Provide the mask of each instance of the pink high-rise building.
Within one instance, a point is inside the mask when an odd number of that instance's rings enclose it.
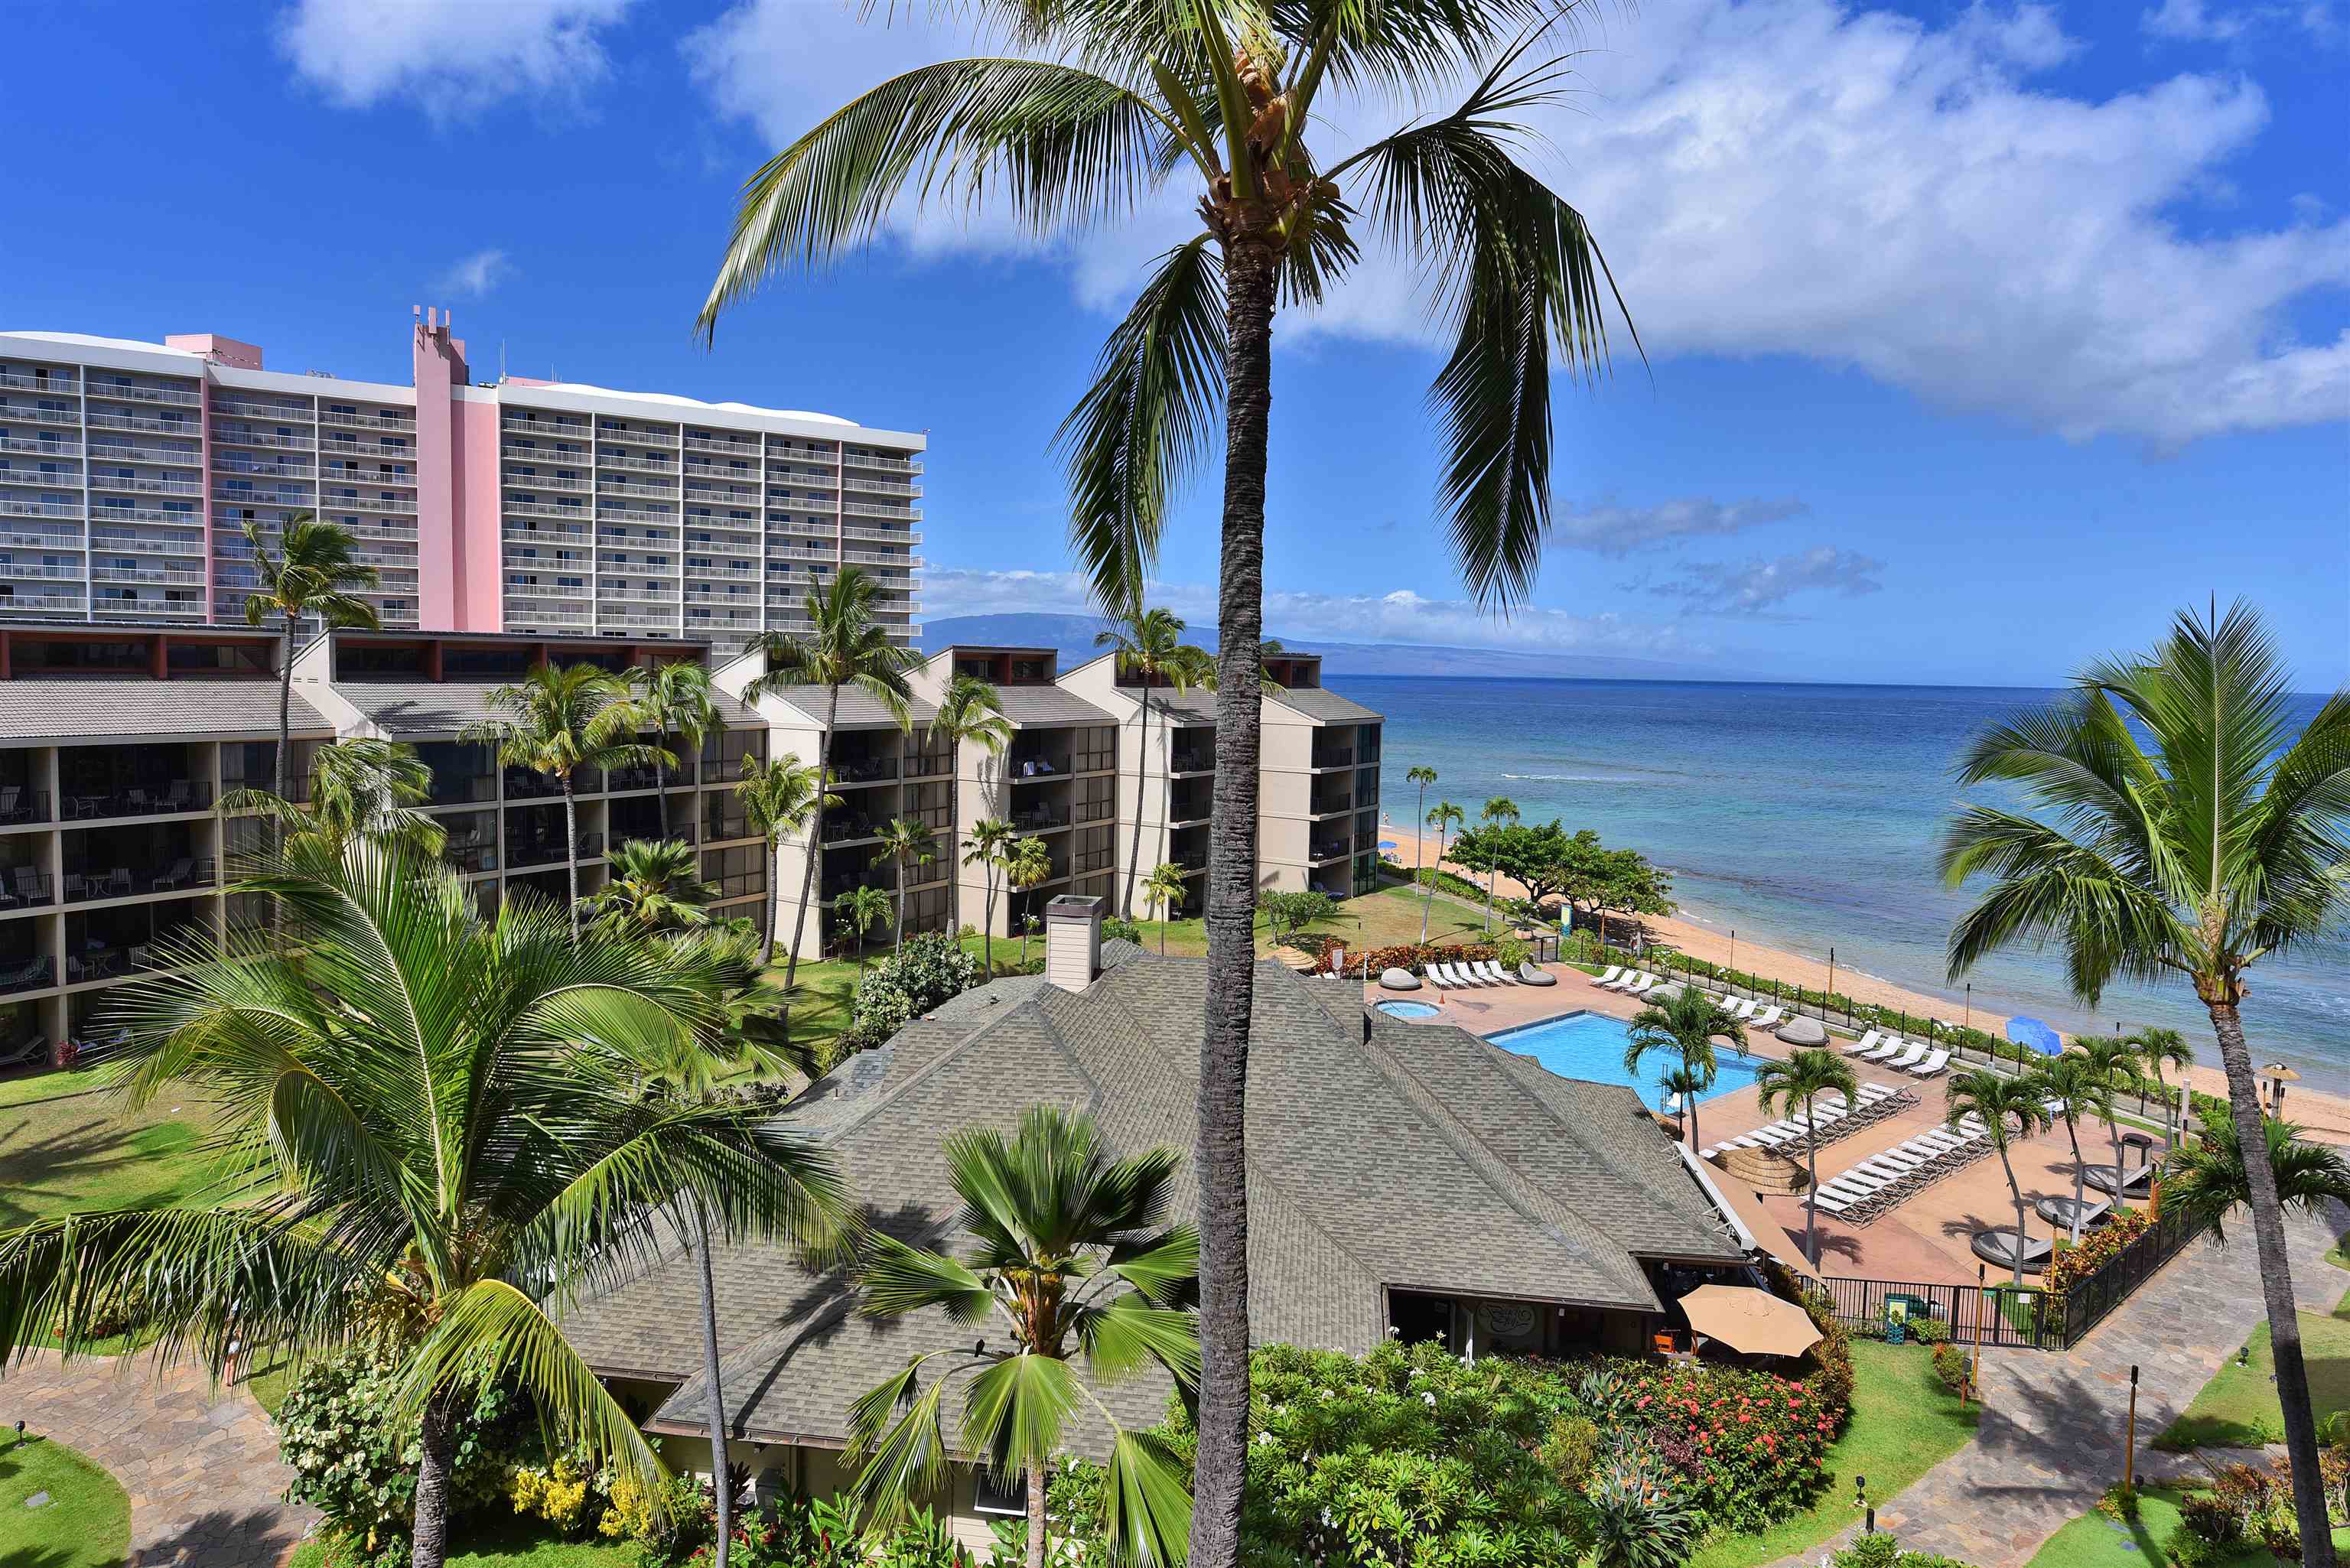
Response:
[[[245,523],[270,534],[293,513],[308,510],[351,531],[382,579],[372,598],[387,628],[694,639],[737,647],[763,630],[803,630],[806,594],[850,563],[879,579],[881,618],[910,641],[918,586],[922,435],[869,429],[822,414],[517,378],[475,382],[462,341],[437,311],[420,311],[411,327],[413,378],[407,387],[266,369],[262,348],[213,334],[173,335],[158,344],[66,333],[0,332],[0,618],[109,623],[240,622],[255,575]]]

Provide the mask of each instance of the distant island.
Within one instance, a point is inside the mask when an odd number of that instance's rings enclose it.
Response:
[[[1623,656],[1542,652],[1430,645],[1336,642],[1288,635],[1274,628],[1268,633],[1290,648],[1323,655],[1325,675],[1557,678],[1677,680],[1721,679],[1721,672],[1689,665]],[[1093,639],[1106,623],[1098,617],[1054,613],[1003,613],[932,618],[916,628],[920,646],[926,654],[953,644],[1049,647],[1059,650],[1065,670],[1098,655]],[[1191,628],[1190,639],[1211,650],[1216,646],[1216,628],[1205,623]]]

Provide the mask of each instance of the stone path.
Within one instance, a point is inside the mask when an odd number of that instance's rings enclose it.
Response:
[[[203,1370],[183,1366],[158,1372],[145,1356],[79,1359],[68,1366],[53,1354],[37,1354],[0,1378],[0,1416],[77,1449],[112,1473],[130,1496],[131,1517],[130,1568],[277,1568],[317,1515],[282,1501],[290,1475],[278,1459],[275,1432],[265,1413],[242,1390],[212,1391]]]
[[[2233,1224],[2226,1249],[2207,1237],[2184,1251],[2069,1353],[2061,1355],[2019,1349],[1984,1351],[1981,1364],[1986,1407],[1977,1438],[1877,1511],[1879,1528],[1896,1532],[1906,1549],[1948,1554],[1981,1568],[2021,1568],[2055,1530],[2090,1509],[2121,1473],[2130,1366],[2140,1366],[2137,1466],[2141,1474],[2172,1474],[2178,1460],[2147,1449],[2264,1317],[2250,1225]],[[2296,1294],[2304,1309],[2329,1311],[2345,1294],[2345,1272],[2322,1261],[2340,1229],[2334,1224],[2289,1216],[2287,1229]],[[1785,1560],[1773,1568],[1807,1567],[1851,1538],[1848,1531],[1830,1543]]]

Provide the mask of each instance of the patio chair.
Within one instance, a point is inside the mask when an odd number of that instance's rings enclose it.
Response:
[[[1747,1021],[1750,1027],[1762,1029],[1773,1028],[1786,1018],[1784,1007],[1774,1003],[1766,1007]]]
[[[135,890],[131,873],[127,867],[117,867],[112,869],[108,877],[106,884],[109,896],[128,896]]]
[[[1951,1053],[1947,1048],[1935,1048],[1922,1061],[1905,1069],[1916,1077],[1926,1078],[1934,1076],[1946,1070]]]
[[[1750,999],[1742,999],[1732,995],[1727,995],[1720,999],[1719,1004],[1735,1019],[1743,1023],[1753,1012],[1757,1004]]]
[[[80,873],[64,873],[62,887],[63,897],[68,902],[78,900],[89,895],[86,877]]]
[[[1875,1050],[1883,1039],[1882,1031],[1872,1029],[1866,1033],[1857,1041],[1842,1048],[1844,1054],[1849,1056],[1859,1056]]]
[[[1622,965],[1609,965],[1602,974],[1592,978],[1591,983],[1596,986],[1610,986],[1627,971]]]
[[[175,861],[168,872],[157,877],[152,885],[155,891],[174,890],[185,888],[193,872],[193,857],[183,857]]]
[[[1841,1216],[1855,1207],[1852,1201],[1828,1195],[1824,1192],[1814,1192],[1810,1199],[1811,1206],[1825,1213]]]
[[[1496,985],[1509,986],[1518,983],[1517,979],[1496,960],[1480,961],[1477,971]]]
[[[2116,1168],[2110,1165],[2089,1166],[2084,1172],[2083,1179],[2085,1186],[2113,1196],[2121,1197],[2143,1189],[2150,1180],[2154,1173],[2153,1165],[2141,1163],[2130,1168],[2116,1181]]]
[[[1535,966],[1532,961],[1521,963],[1516,977],[1522,983],[1541,987],[1554,986],[1557,984],[1557,977]]]
[[[1877,1048],[1863,1056],[1860,1060],[1881,1063],[1888,1062],[1910,1049],[1910,1044],[1897,1035],[1887,1035]]]
[[[0,821],[13,820],[16,813],[18,804],[23,793],[21,786],[0,787]]]
[[[182,812],[193,808],[193,787],[192,782],[184,779],[173,781],[165,798],[162,809],[171,812]]]
[[[1451,990],[1467,989],[1466,985],[1453,971],[1450,964],[1442,961],[1431,961],[1425,965],[1428,972],[1435,978],[1440,985]]]
[[[1636,982],[1625,990],[1625,994],[1636,996],[1643,995],[1663,983],[1659,976],[1643,972],[1637,979]]]
[[[48,1044],[45,1035],[36,1034],[15,1045],[0,1045],[0,1069],[9,1069],[27,1064],[47,1056]]]
[[[1908,1071],[1921,1063],[1928,1055],[1930,1048],[1922,1042],[1910,1042],[1902,1054],[1887,1060],[1882,1064],[1887,1067]]]

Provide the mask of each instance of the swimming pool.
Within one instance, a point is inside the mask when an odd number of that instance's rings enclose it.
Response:
[[[1378,1010],[1392,1017],[1402,1019],[1424,1019],[1438,1016],[1441,1011],[1438,1006],[1425,1002],[1397,1000],[1382,1000],[1373,1003]]]
[[[1626,1072],[1623,1063],[1629,1028],[1623,1021],[1603,1013],[1578,1012],[1486,1035],[1492,1044],[1533,1059],[1560,1076],[1636,1087],[1646,1105],[1661,1106],[1663,1077],[1680,1064],[1678,1054],[1669,1051],[1651,1052],[1642,1062],[1637,1075]],[[1700,1099],[1709,1101],[1734,1092],[1752,1092],[1762,1057],[1742,1056],[1717,1042],[1717,1074],[1714,1085]]]

